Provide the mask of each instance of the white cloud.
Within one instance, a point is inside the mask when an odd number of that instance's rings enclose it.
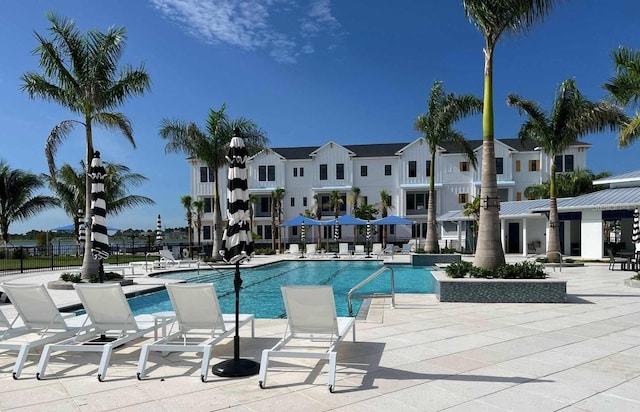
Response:
[[[309,43],[309,37],[318,37],[325,33],[331,33],[340,28],[340,24],[331,13],[330,0],[309,0],[305,7],[295,0],[149,0],[154,7],[167,18],[179,24],[187,33],[206,42],[214,44],[226,44],[248,50],[264,50],[277,61],[284,63],[295,63],[298,56],[311,53],[316,49]],[[295,21],[300,23],[298,27],[294,27]],[[301,37],[307,40],[301,42]]]

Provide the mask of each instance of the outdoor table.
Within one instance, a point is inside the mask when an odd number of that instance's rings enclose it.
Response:
[[[154,341],[158,339],[158,322],[161,321],[162,329],[162,337],[166,337],[166,326],[168,322],[175,319],[175,311],[163,311],[161,312],[157,312],[152,314],[154,321]]]

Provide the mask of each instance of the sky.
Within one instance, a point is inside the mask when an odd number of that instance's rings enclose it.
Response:
[[[136,149],[121,135],[94,128],[94,145],[104,161],[123,164],[148,178],[144,184],[130,189],[130,193],[152,198],[156,205],[139,207],[106,219],[109,227],[155,230],[158,213],[165,228],[186,227],[185,214],[179,198],[189,192],[189,167],[183,154],[165,153],[165,141],[158,136],[161,119],[185,120],[204,127],[208,111],[226,105],[230,118],[248,117],[265,131],[272,147],[323,145],[331,140],[341,144],[409,142],[421,136],[412,127],[417,116],[425,112],[428,95],[434,81],[442,81],[447,92],[483,95],[484,36],[466,19],[461,1],[369,0],[158,0],[114,1],[25,0],[0,2],[0,124],[0,156],[11,168],[48,174],[44,148],[49,131],[62,120],[79,118],[55,103],[31,99],[21,89],[20,77],[27,71],[41,72],[37,57],[31,53],[37,45],[34,32],[48,37],[47,11],[73,19],[83,33],[91,29],[106,31],[110,26],[127,28],[127,46],[119,64],[142,65],[151,77],[151,91],[128,100],[118,109],[133,122]],[[613,74],[611,51],[621,45],[640,49],[640,27],[637,23],[640,6],[636,0],[569,0],[557,3],[553,13],[522,36],[503,38],[496,48],[494,63],[495,138],[515,138],[524,118],[505,104],[507,94],[516,93],[549,109],[559,83],[573,77],[580,91],[592,101],[607,98],[602,86]],[[608,171],[614,174],[640,169],[640,142],[619,150],[615,133],[607,132],[580,139],[593,145],[588,154],[588,167],[595,172]],[[10,233],[46,230],[72,223],[61,209],[51,209],[23,222],[11,223]],[[85,150],[85,135],[80,127],[57,150],[56,165],[68,163],[77,168]],[[482,139],[482,116],[475,116],[457,123],[456,127],[470,140]]]

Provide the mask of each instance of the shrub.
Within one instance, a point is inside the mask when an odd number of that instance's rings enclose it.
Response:
[[[493,270],[477,267],[473,266],[470,270],[469,273],[470,277],[477,278],[493,278],[495,273]]]
[[[104,277],[104,281],[119,281],[123,279],[123,277],[121,274],[114,272],[105,272]],[[89,282],[92,283],[99,283],[100,279],[98,274],[92,274],[90,275],[89,276]]]
[[[268,248],[260,248],[262,249],[257,249],[255,250],[255,254],[264,255],[272,255],[276,254],[276,251],[272,249]]]
[[[455,262],[446,267],[445,271],[448,277],[453,278],[462,278],[466,276],[470,271],[473,267],[472,262],[463,261]]]
[[[640,273],[639,271],[636,275],[631,278],[633,280],[639,280],[640,282]]]
[[[69,273],[63,273],[59,276],[61,280],[67,282],[78,283],[82,282],[81,274]]]

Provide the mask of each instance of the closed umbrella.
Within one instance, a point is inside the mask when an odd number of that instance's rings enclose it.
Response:
[[[162,246],[163,242],[163,235],[161,219],[160,213],[157,217],[156,239],[156,243],[159,247]]]
[[[304,254],[306,250],[306,240],[305,225],[303,222],[301,225],[301,230],[300,235],[301,241],[303,244],[302,252],[300,257],[303,258],[305,257]]]
[[[94,156],[91,162],[91,167],[89,172],[91,180],[91,236],[92,246],[91,250],[93,258],[99,261],[99,273],[100,283],[104,283],[104,275],[103,260],[109,257],[110,251],[109,240],[106,223],[106,205],[104,187],[104,181],[106,174],[105,168],[103,167],[99,151],[95,151]]]
[[[366,227],[366,232],[367,252],[367,258],[370,258],[370,248],[371,242],[372,228],[370,220],[367,220]]]
[[[79,245],[78,254],[81,254],[86,240],[86,231],[85,224],[84,213],[80,208],[78,211],[78,243]]]
[[[633,219],[632,240],[634,244],[635,242],[635,248],[636,252],[640,252],[640,213],[638,208],[637,207],[634,211],[633,215]]]
[[[235,317],[234,358],[219,363],[213,366],[212,372],[217,376],[230,377],[237,377],[254,375],[259,372],[259,364],[252,360],[239,358],[239,310],[239,293],[242,285],[242,281],[239,266],[241,261],[252,258],[254,250],[249,224],[246,159],[248,154],[243,140],[240,136],[240,130],[236,128],[226,157],[229,162],[227,189],[227,209],[228,224],[223,234],[222,245],[220,252],[224,260],[235,265],[234,289],[235,293]]]

